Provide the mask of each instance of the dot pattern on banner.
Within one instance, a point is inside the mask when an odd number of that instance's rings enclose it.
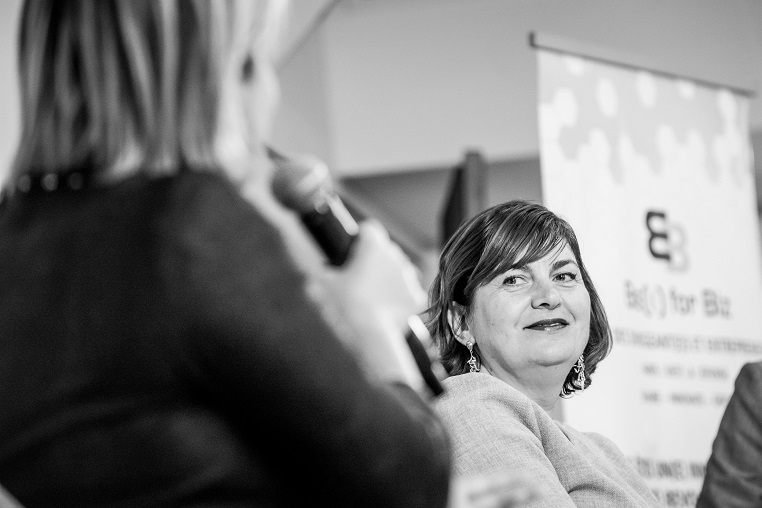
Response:
[[[700,86],[689,80],[677,80],[655,75],[646,71],[633,71],[565,55],[558,70],[569,75],[563,80],[564,86],[549,90],[541,90],[540,105],[540,135],[544,144],[551,143],[554,150],[570,161],[605,164],[614,181],[621,184],[629,171],[649,171],[656,175],[669,171],[689,171],[694,177],[701,172],[711,182],[717,183],[721,178],[728,178],[738,185],[746,185],[753,176],[752,157],[748,139],[744,136],[748,129],[748,104],[727,90]]]

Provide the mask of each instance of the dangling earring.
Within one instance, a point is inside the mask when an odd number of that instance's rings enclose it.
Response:
[[[575,383],[580,387],[580,391],[583,392],[585,388],[586,376],[585,372],[584,355],[580,355],[580,356],[574,366],[573,369],[577,376]]]
[[[469,349],[470,358],[467,362],[470,367],[469,373],[479,372],[479,368],[477,364],[477,360],[473,353],[473,349],[474,345],[472,341],[468,341],[465,346]]]

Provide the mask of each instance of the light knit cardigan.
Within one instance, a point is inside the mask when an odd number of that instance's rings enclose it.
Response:
[[[537,404],[522,393],[500,380],[485,373],[471,373],[451,377],[444,381],[445,392],[435,403],[435,408],[450,431],[453,447],[454,475],[461,476],[510,470],[523,472],[538,485],[543,497],[529,506],[540,508],[568,508],[572,507],[603,508],[659,507],[659,503],[632,465],[624,456],[614,443],[599,434],[579,432],[560,422],[555,421]]]

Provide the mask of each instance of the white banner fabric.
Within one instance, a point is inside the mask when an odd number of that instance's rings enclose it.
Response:
[[[569,221],[578,236],[584,261],[605,306],[614,336],[613,352],[598,365],[591,388],[563,403],[564,420],[579,430],[599,432],[613,440],[632,461],[665,506],[694,506],[716,431],[740,366],[746,362],[762,359],[762,266],[752,158],[748,127],[748,98],[724,89],[539,49],[539,123],[544,205]]]

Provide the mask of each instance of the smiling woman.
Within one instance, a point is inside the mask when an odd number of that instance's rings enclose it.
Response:
[[[451,375],[472,371],[468,361],[472,355],[467,345],[470,338],[473,348],[473,357],[480,363],[485,361],[487,370],[498,359],[484,359],[486,341],[477,340],[469,325],[482,326],[487,324],[473,322],[474,314],[487,312],[486,306],[502,306],[493,298],[506,300],[507,308],[503,307],[505,313],[517,313],[520,298],[528,308],[522,319],[535,319],[524,327],[542,319],[569,318],[569,298],[586,298],[590,313],[580,318],[589,322],[589,330],[579,323],[565,323],[584,337],[584,344],[573,360],[584,354],[586,379],[584,385],[579,384],[571,362],[566,369],[558,369],[564,376],[553,398],[554,405],[559,393],[566,395],[587,387],[598,362],[609,353],[611,338],[605,311],[583,262],[576,236],[567,223],[542,206],[524,201],[512,201],[488,209],[461,226],[445,247],[440,259],[439,271],[430,289],[429,328],[437,340],[445,367]],[[498,319],[498,315],[483,315],[490,322]],[[571,332],[566,325],[564,333]]]
[[[571,248],[564,242],[542,258],[524,265],[513,267],[474,290],[470,312],[467,317],[464,306],[457,304],[449,318],[460,332],[455,337],[456,341],[466,345],[470,343],[481,352],[482,368],[487,372],[526,393],[549,412],[553,410],[560,392],[558,388],[571,373],[571,385],[582,390],[588,381],[582,382],[578,380],[583,371],[571,372],[575,363],[584,361],[584,352],[588,342],[590,322],[590,298]]]
[[[552,419],[551,414],[561,396],[568,396],[589,386],[598,363],[605,358],[611,348],[611,334],[604,308],[583,262],[576,236],[569,224],[541,205],[520,201],[512,201],[489,208],[461,226],[445,246],[431,290],[428,323],[450,377],[445,381],[446,393],[435,405],[452,434],[455,475],[482,474],[508,470],[521,471],[536,479],[544,495],[535,506],[574,507],[658,507],[658,502],[635,470],[613,443],[598,434],[582,433]]]

